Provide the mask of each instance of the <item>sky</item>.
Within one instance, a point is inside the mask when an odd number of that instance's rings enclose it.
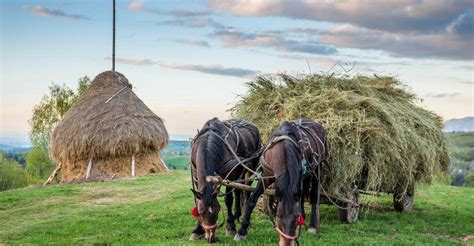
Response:
[[[376,1],[243,0],[173,1],[117,0],[116,45],[116,70],[124,74],[134,86],[134,91],[148,107],[163,119],[172,138],[183,139],[193,136],[206,120],[216,116],[224,119],[230,117],[228,110],[246,90],[245,83],[257,75],[282,72],[293,75],[311,72],[331,72],[355,75],[394,75],[422,100],[420,105],[441,115],[445,120],[474,115],[474,1],[420,0]],[[86,75],[92,78],[104,71],[111,69],[112,29],[112,1],[76,0],[45,0],[39,1],[1,0],[1,36],[0,139],[26,140],[29,132],[28,122],[35,104],[39,102],[52,82],[76,88],[78,78]]]

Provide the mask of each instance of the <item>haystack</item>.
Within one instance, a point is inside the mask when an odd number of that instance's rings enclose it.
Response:
[[[160,156],[160,151],[168,144],[168,134],[161,118],[152,112],[135,94],[132,90],[132,86],[124,75],[116,72],[108,71],[96,76],[87,92],[82,96],[78,100],[64,116],[54,130],[51,137],[51,155],[54,161],[62,165],[62,182],[76,182],[86,180],[107,180],[111,179],[166,171],[166,167]]]
[[[297,77],[278,75],[259,77],[248,83],[249,90],[231,110],[234,116],[253,122],[259,129],[265,140],[283,120],[290,120],[303,117],[321,122],[327,130],[330,149],[330,165],[323,169],[324,180],[323,185],[333,194],[340,193],[344,185],[357,184],[362,190],[391,191],[397,186],[404,188],[417,182],[431,182],[438,173],[446,170],[450,162],[447,151],[446,141],[442,132],[442,118],[418,105],[418,99],[393,77],[355,77],[327,75],[323,74]]]

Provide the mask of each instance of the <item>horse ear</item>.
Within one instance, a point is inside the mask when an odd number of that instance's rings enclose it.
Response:
[[[195,189],[191,189],[191,190],[196,198],[199,200],[201,200],[203,196],[202,193],[199,192],[194,190]]]

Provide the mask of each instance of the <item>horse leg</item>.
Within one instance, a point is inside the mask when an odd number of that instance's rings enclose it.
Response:
[[[250,194],[250,192],[246,191],[242,191],[242,196],[243,198],[241,202],[241,207],[246,207],[246,202],[248,201]],[[248,179],[251,177],[249,176],[251,176],[249,172],[246,172],[245,177],[246,181],[243,183],[248,186],[252,186],[252,181]]]
[[[317,177],[312,177],[312,186],[310,195],[311,205],[311,214],[309,227],[308,232],[317,234],[319,237],[320,231],[320,215],[319,206],[320,198],[320,194],[319,177],[320,179],[319,171],[319,167],[318,165]]]
[[[226,187],[226,191],[225,202],[227,209],[227,219],[226,217],[227,225],[226,236],[234,236],[236,232],[235,223],[234,224],[235,218],[232,211],[233,199],[233,195],[232,188],[228,187]]]
[[[234,240],[238,241],[245,240],[247,236],[248,232],[248,228],[250,224],[250,221],[252,212],[256,205],[258,198],[263,194],[264,190],[264,185],[262,181],[260,180],[257,185],[256,189],[251,195],[247,201],[245,207],[241,227],[238,232],[234,238]]]
[[[307,177],[303,179],[303,190],[301,198],[301,203],[300,201],[301,207],[301,214],[306,220],[306,214],[304,206],[305,199],[308,193],[309,193],[310,183],[310,177]]]
[[[196,227],[194,230],[193,230],[191,235],[189,239],[190,241],[194,240],[198,240],[202,238],[205,232],[200,223],[198,221]]]
[[[242,203],[241,199],[243,199],[242,195],[242,191],[237,189],[236,188],[234,192],[235,196],[235,203],[234,218],[239,221],[242,214]]]

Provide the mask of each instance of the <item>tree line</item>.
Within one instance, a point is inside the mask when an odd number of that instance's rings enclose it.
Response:
[[[77,100],[80,96],[84,94],[91,85],[91,81],[89,77],[85,76],[79,79],[75,90],[64,84],[57,84],[53,82],[49,87],[48,93],[44,95],[39,103],[34,106],[32,116],[29,121],[30,129],[29,135],[32,145],[32,149],[27,153],[25,163],[18,163],[19,159],[13,158],[9,156],[4,152],[0,150],[0,191],[32,185],[40,184],[46,180],[54,169],[55,165],[49,155],[49,138],[54,128],[59,122],[63,116]]]

